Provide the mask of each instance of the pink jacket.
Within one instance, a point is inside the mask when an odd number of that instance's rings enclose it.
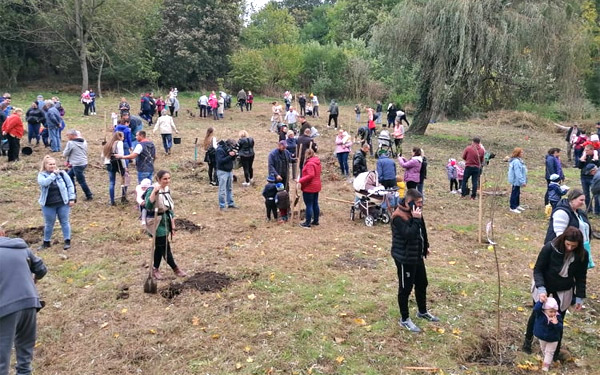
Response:
[[[414,156],[408,161],[403,157],[399,157],[398,160],[401,167],[405,169],[404,177],[404,181],[407,182],[411,181],[418,183],[420,182],[420,173],[422,161],[422,156]]]
[[[344,136],[339,136],[339,134],[336,138],[336,143],[335,154],[339,153],[350,152],[353,143],[351,139],[349,138],[345,143],[343,142]]]
[[[211,94],[208,101],[211,108],[214,109],[218,107],[218,101],[215,94]]]

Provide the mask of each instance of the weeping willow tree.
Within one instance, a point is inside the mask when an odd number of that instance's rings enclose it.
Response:
[[[587,36],[581,21],[580,6],[586,1],[508,0],[406,0],[395,7],[388,18],[375,28],[371,45],[379,51],[386,51],[390,61],[403,55],[418,67],[419,76],[418,101],[413,125],[409,131],[415,134],[424,134],[430,121],[439,115],[459,106],[465,106],[480,102],[506,102],[519,96],[535,102],[541,94],[556,93],[556,99],[573,101],[582,95],[580,78],[589,62],[589,52],[586,48]]]

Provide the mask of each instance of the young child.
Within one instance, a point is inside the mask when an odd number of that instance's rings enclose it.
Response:
[[[544,357],[541,371],[548,372],[559,340],[562,335],[563,325],[563,317],[559,314],[557,301],[552,297],[548,297],[545,303],[538,301],[534,306],[533,310],[535,315],[534,332],[534,336],[538,338]]]
[[[152,186],[152,181],[146,178],[142,180],[140,184],[136,188],[136,196],[137,196],[136,200],[140,210],[141,225],[144,226],[147,224],[147,211],[145,208],[145,195],[148,188]]]
[[[406,184],[402,176],[398,175],[396,178],[397,186],[398,186],[398,190],[397,192],[400,199],[403,199],[405,195],[406,188]]]
[[[550,182],[547,187],[548,191],[547,195],[548,195],[549,202],[553,210],[564,194],[568,192],[569,188],[563,184],[563,186],[559,185],[560,176],[557,174],[551,174],[550,177]]]
[[[277,213],[277,205],[275,200],[277,195],[276,180],[275,176],[268,176],[267,179],[267,183],[264,188],[262,194],[265,199],[265,204],[267,216],[267,221],[271,221],[271,213],[276,221],[278,216]]]
[[[465,163],[464,161],[459,161],[457,164],[457,171],[458,187],[457,192],[460,192],[464,175]]]
[[[280,223],[288,221],[288,214],[290,206],[289,194],[285,189],[283,183],[277,183],[276,186],[277,192],[275,201],[279,210],[280,219]]]
[[[447,172],[447,176],[450,183],[450,193],[455,194],[458,192],[458,171],[457,164],[455,159],[451,158],[451,160],[450,158],[446,167]]]

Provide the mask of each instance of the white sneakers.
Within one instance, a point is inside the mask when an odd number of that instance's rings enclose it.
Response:
[[[514,209],[510,209],[511,212],[520,214],[521,213],[525,210],[525,208],[521,206],[518,206],[518,207]]]

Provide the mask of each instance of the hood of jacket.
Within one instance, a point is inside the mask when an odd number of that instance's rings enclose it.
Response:
[[[20,238],[19,238],[0,237],[0,247],[4,248],[21,249],[26,249],[29,247],[28,246],[24,240]]]
[[[417,160],[421,163],[423,163],[423,157],[421,156],[414,156],[411,158]]]

